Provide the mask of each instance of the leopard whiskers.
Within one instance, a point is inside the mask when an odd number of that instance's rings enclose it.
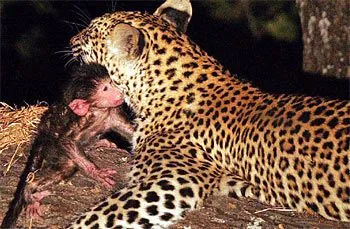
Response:
[[[69,68],[67,67],[75,61],[77,61],[77,58],[74,56],[72,56],[66,63],[64,66],[64,68]]]
[[[73,11],[78,17],[79,20],[86,26],[88,26],[91,20],[91,17],[88,12],[83,11],[83,10],[76,5],[73,5],[73,7],[78,11]]]
[[[64,20],[62,21],[68,24],[73,25],[74,25],[78,33],[79,32],[81,31],[78,29],[78,26],[84,28],[86,28],[86,25],[81,24],[76,22],[66,21],[68,20]]]
[[[116,10],[117,5],[117,1],[112,0],[111,3],[111,12],[115,12]]]
[[[60,50],[53,53],[62,56],[59,58],[64,59],[65,59],[69,57],[73,56],[73,52],[70,47],[64,47],[64,49],[62,50]]]

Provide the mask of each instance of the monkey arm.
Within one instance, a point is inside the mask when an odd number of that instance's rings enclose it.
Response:
[[[121,109],[115,109],[114,108],[115,112],[110,112],[109,120],[108,124],[110,129],[113,131],[118,133],[127,140],[130,141],[132,140],[133,132],[134,134],[135,129],[131,122],[127,119],[125,115]]]
[[[92,178],[100,182],[105,186],[110,189],[115,183],[112,178],[112,175],[116,173],[116,171],[112,169],[101,169],[96,166],[92,161],[88,159],[84,153],[74,141],[70,140],[64,140],[63,144],[63,148],[68,157],[81,169],[88,175]]]

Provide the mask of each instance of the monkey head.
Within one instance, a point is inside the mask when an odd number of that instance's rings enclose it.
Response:
[[[122,92],[112,84],[112,81],[106,77],[106,79],[101,80],[95,84],[96,88],[90,97],[86,99],[81,99],[77,98],[70,102],[68,106],[76,115],[81,116],[85,116],[88,111],[89,111],[90,107],[103,108],[111,108],[120,106],[124,100],[124,96]]]
[[[71,80],[68,81],[66,87],[64,87],[63,96],[63,101],[76,115],[81,116],[85,116],[91,107],[102,108],[111,108],[120,106],[124,100],[124,95],[121,90],[114,86],[108,74],[106,68],[98,64],[92,63],[90,64],[85,64],[74,69]]]

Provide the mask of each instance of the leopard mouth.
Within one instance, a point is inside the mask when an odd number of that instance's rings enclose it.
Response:
[[[80,66],[81,66],[85,63],[86,63],[81,55],[77,55],[79,56],[76,56],[76,59]]]
[[[87,55],[82,51],[78,52],[80,51],[74,50],[72,47],[72,54],[74,59],[80,66],[84,64],[88,64],[91,62],[89,61],[88,60]]]

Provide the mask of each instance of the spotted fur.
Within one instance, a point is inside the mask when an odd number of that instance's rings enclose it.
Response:
[[[122,228],[165,228],[181,218],[187,210],[198,208],[207,196],[213,194],[228,194],[239,197],[247,196],[269,204],[288,207],[300,211],[315,212],[328,219],[346,221],[350,220],[350,171],[349,158],[350,128],[349,101],[331,100],[319,97],[268,94],[238,79],[187,37],[184,33],[192,11],[188,1],[184,0],[182,9],[169,0],[153,14],[135,12],[117,12],[94,19],[89,27],[71,39],[74,55],[80,57],[86,62],[98,62],[107,68],[113,80],[125,94],[138,117],[137,122],[138,126],[134,138],[134,152],[136,156],[130,175],[130,184],[80,217],[71,227],[76,228],[88,226],[95,228],[107,227]]]

